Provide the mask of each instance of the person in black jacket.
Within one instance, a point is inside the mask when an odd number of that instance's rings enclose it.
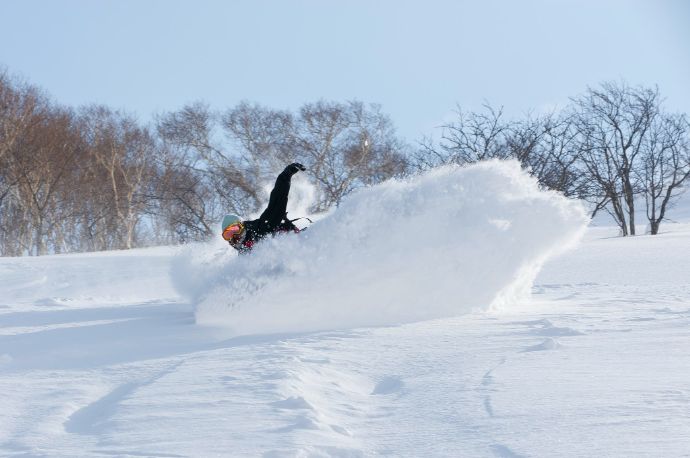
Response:
[[[257,220],[242,221],[237,215],[227,215],[223,221],[223,237],[229,244],[242,253],[250,251],[255,243],[266,236],[282,232],[297,232],[301,231],[287,218],[287,205],[292,176],[297,172],[307,170],[302,164],[296,162],[287,166],[278,176],[273,189],[270,194],[269,202],[267,207]]]

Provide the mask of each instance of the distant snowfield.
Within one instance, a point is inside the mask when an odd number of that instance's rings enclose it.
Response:
[[[60,457],[303,456],[627,456],[687,456],[690,446],[690,223],[666,224],[661,235],[618,238],[614,227],[591,227],[574,249],[554,254],[580,236],[577,208],[553,196],[535,193],[523,176],[499,166],[462,175],[463,190],[449,191],[468,198],[432,197],[458,178],[453,171],[428,182],[401,183],[378,189],[374,203],[361,196],[342,210],[303,233],[310,238],[275,239],[249,258],[236,258],[221,244],[34,258],[0,258],[0,455]],[[315,258],[328,242],[324,234],[353,220],[371,231],[369,216],[391,207],[403,209],[384,218],[381,238],[363,242],[352,261],[346,255],[344,232],[324,259]],[[416,216],[441,218],[431,249],[414,245],[395,251],[400,235],[389,231],[407,221],[413,230]],[[280,285],[238,289],[244,300],[236,304],[232,280],[268,268]],[[462,220],[463,211],[473,222],[456,248],[445,230]],[[341,313],[349,292],[371,309],[394,297],[394,305],[370,312],[363,308]],[[474,264],[451,260],[470,251]],[[472,206],[469,197],[484,194],[484,205]],[[516,293],[532,282],[530,298]],[[453,201],[464,210],[455,215],[447,206]],[[483,183],[507,174],[515,180]],[[422,315],[409,314],[413,305],[424,307]],[[542,262],[546,262],[534,281],[529,277]],[[401,283],[402,296],[386,290]],[[361,274],[352,264],[373,250],[359,265]],[[287,264],[270,251],[290,258]],[[304,313],[311,321],[301,329]]]

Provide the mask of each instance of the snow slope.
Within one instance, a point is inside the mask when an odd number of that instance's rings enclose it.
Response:
[[[210,298],[195,293],[206,290],[219,295],[239,265],[219,243],[180,249],[168,248],[34,258],[0,258],[0,456],[46,457],[319,456],[484,456],[519,457],[566,456],[687,456],[690,449],[690,353],[690,284],[690,224],[667,224],[662,235],[617,239],[615,228],[588,228],[580,245],[548,259],[533,284],[531,297],[507,294],[501,307],[486,308],[506,282],[496,283],[496,294],[471,295],[472,305],[448,301],[452,308],[430,306],[430,319],[418,321],[396,309],[344,316],[343,327],[320,308],[310,310],[320,332],[299,331],[296,318],[280,330],[275,318],[262,321],[257,335],[245,321],[235,322],[226,307],[208,307]],[[578,234],[542,234],[524,243],[541,254],[513,248],[529,237],[529,224],[507,218],[512,204],[506,202],[499,216],[487,210],[499,208],[498,194],[516,189],[494,183],[494,192],[486,192],[487,212],[477,214],[509,222],[497,225],[517,231],[511,245],[497,226],[479,225],[474,250],[482,251],[481,241],[497,240],[506,259],[515,251],[524,260],[540,259]],[[527,192],[513,204],[525,211],[559,205],[560,200]],[[276,279],[301,282],[313,274],[308,266],[285,272],[288,267],[276,263]],[[335,259],[313,262],[329,276],[347,261],[339,251]],[[391,253],[411,265],[426,253],[408,244],[404,253]],[[200,310],[218,314],[220,326],[196,325]],[[319,297],[329,287],[344,295],[348,289],[334,280],[314,287]],[[305,246],[286,239],[269,242],[301,253]],[[397,191],[420,182],[392,184],[379,198]],[[476,265],[484,269],[498,258],[477,256]],[[364,218],[361,199],[346,210]],[[226,262],[216,270],[199,268],[213,259]],[[298,313],[297,294],[287,296],[290,311]],[[315,226],[306,233],[314,243],[323,243]],[[246,296],[260,306],[259,295],[272,293],[265,289]],[[257,252],[256,263],[270,263],[270,255]],[[491,176],[509,173],[509,168],[484,171]],[[449,267],[446,253],[437,253],[439,262]],[[392,271],[399,281],[412,281],[411,277]],[[523,265],[516,263],[512,272],[517,279]],[[384,262],[376,272],[391,275]],[[473,291],[488,291],[487,281]],[[351,326],[357,319],[370,327]],[[473,183],[482,194],[483,180]],[[452,250],[442,242],[436,249]]]

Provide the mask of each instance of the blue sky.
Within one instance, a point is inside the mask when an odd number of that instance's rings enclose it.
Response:
[[[451,119],[456,105],[476,110],[484,100],[494,105],[503,105],[510,116],[564,105],[573,96],[603,81],[624,79],[631,84],[659,85],[670,109],[690,113],[690,2],[683,0],[525,0],[521,1],[401,0],[189,1],[169,0],[0,0],[0,64],[47,90],[58,101],[71,105],[102,103],[136,113],[144,121],[157,112],[176,109],[188,102],[202,99],[217,108],[227,108],[244,99],[276,108],[294,109],[304,103],[321,99],[344,101],[354,99],[381,104],[408,142],[436,132],[435,127]]]

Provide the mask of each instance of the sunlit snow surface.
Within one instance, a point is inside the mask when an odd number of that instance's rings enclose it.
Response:
[[[485,282],[462,263],[450,263],[454,247],[439,229],[436,282],[451,281],[442,266],[481,283],[470,291],[444,284],[442,291],[466,296],[471,304],[434,294],[428,281],[417,283],[411,272],[429,279],[416,261],[432,259],[422,246],[407,243],[395,251],[396,232],[363,244],[379,254],[364,261],[362,272],[349,265],[342,227],[355,215],[366,228],[380,206],[365,203],[367,191],[338,211],[297,238],[268,241],[269,246],[303,264],[284,264],[259,250],[254,258],[237,258],[221,244],[34,258],[0,258],[0,456],[46,457],[371,456],[527,457],[560,456],[687,456],[690,445],[690,283],[690,224],[666,224],[661,235],[619,239],[614,228],[589,228],[579,245],[548,260],[534,282],[531,297],[504,293],[501,305],[486,309],[496,294],[477,294],[493,285],[504,290],[510,284],[508,267],[497,268],[502,281]],[[442,171],[439,178],[463,209],[460,213],[476,218],[463,235],[474,243],[458,240],[464,250],[475,249],[476,267],[484,269],[500,257],[490,252],[488,241],[495,239],[501,256],[538,263],[578,232],[549,233],[571,217],[532,214],[531,224],[511,215],[508,190],[526,188],[513,203],[524,213],[537,208],[574,209],[556,197],[534,193],[520,174],[514,187],[462,174],[458,190],[450,190],[455,172]],[[252,329],[246,315],[235,322],[226,307],[232,304],[232,273],[242,270],[244,262],[275,266],[274,276],[284,287],[256,289],[236,310],[286,291],[284,306],[295,315],[308,312],[315,318],[306,328],[330,329],[316,332],[299,331],[299,318],[286,319],[281,331],[278,318],[258,316],[259,325]],[[386,297],[387,277],[425,287],[417,295],[428,316],[408,315],[403,306],[379,309],[362,291]],[[350,290],[375,311],[340,315],[328,317],[325,306],[305,300],[305,312],[299,306],[305,286],[341,306]],[[399,200],[424,199],[426,208],[435,206],[424,180],[387,185],[376,192],[381,200],[394,201],[395,190],[417,189]],[[327,242],[319,226],[336,232],[333,257],[315,261],[307,242],[318,252]],[[431,208],[414,213],[439,217],[449,225],[463,219]],[[389,229],[416,217],[400,212],[379,223]],[[501,166],[481,171],[490,177],[513,173]],[[486,205],[473,207],[466,199],[483,193]],[[356,276],[335,281],[338,265]],[[330,281],[310,283],[319,267]],[[213,295],[224,296],[218,307],[207,307]],[[281,315],[276,301],[262,313]],[[205,325],[196,324],[201,309],[209,313]],[[400,259],[401,264],[382,262],[379,255]],[[509,262],[513,273],[521,272],[522,264]],[[513,244],[502,238],[513,229]],[[368,283],[381,279],[380,292]],[[414,306],[414,300],[403,297],[401,304]],[[290,291],[290,280],[300,287]]]

